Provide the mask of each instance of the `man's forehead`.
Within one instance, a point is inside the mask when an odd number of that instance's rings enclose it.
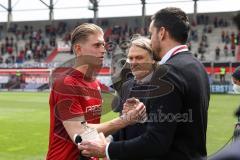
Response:
[[[99,42],[104,42],[104,34],[103,33],[99,33],[98,36],[98,38],[97,38]]]
[[[147,57],[147,54],[145,53],[140,54],[136,52],[135,53],[131,53],[127,55],[127,58],[142,57]]]
[[[104,39],[99,39],[95,41],[94,40],[93,44],[105,44],[105,43]]]
[[[146,51],[146,50],[139,47],[131,47],[127,56],[128,57],[143,56],[144,56],[148,55],[148,51]]]
[[[91,38],[88,39],[93,43],[104,43],[105,42],[104,39],[103,34],[95,34],[91,35]]]
[[[98,37],[97,42],[100,43],[104,43],[105,42],[103,36],[102,37]]]

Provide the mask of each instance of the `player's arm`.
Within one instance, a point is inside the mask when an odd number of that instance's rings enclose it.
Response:
[[[87,126],[92,128],[96,128],[99,133],[102,132],[106,136],[118,130],[127,126],[130,122],[126,120],[120,118],[116,118],[110,121],[100,124],[92,124],[86,123],[88,124],[83,124],[82,121],[79,120],[83,118],[82,117],[78,117],[73,119],[64,121],[63,124],[66,130],[73,141],[75,140],[73,139],[75,134],[82,134],[85,130],[85,126],[83,125],[87,125]]]
[[[129,99],[124,103],[122,112],[122,116],[119,117],[107,122],[100,124],[90,124],[89,126],[96,128],[98,131],[99,132],[103,132],[105,136],[107,136],[127,126],[128,125],[132,124],[146,116],[146,109],[143,103],[141,103],[138,99],[132,98],[130,99]]]
[[[99,124],[89,124],[87,125],[93,128],[96,128],[99,133],[101,132],[106,136],[107,136],[127,126],[130,124],[134,123],[129,120],[119,117],[117,118],[116,118],[112,120]]]
[[[81,134],[86,130],[83,128],[87,127],[83,125],[86,125],[90,127],[95,128],[96,128],[99,133],[101,132],[106,136],[107,136],[115,132],[120,129],[125,127],[130,124],[136,123],[136,120],[140,117],[145,114],[146,110],[144,104],[140,102],[136,108],[129,111],[124,116],[116,118],[110,121],[100,124],[85,124],[81,123],[84,121],[84,116],[81,116],[77,117],[67,120],[63,121],[63,124],[66,130],[73,141],[75,140],[73,138],[75,134]]]

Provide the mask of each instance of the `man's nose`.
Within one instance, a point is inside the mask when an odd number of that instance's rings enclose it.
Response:
[[[138,63],[136,58],[133,58],[131,61],[131,63],[136,64]]]
[[[103,56],[106,52],[106,49],[103,45],[101,48],[101,52]]]
[[[133,58],[130,62],[130,65],[134,67],[135,66],[137,65],[137,61],[134,59]]]

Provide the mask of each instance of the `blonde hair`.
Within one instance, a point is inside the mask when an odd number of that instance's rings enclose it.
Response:
[[[71,34],[71,42],[72,46],[79,42],[82,42],[87,41],[88,37],[93,34],[99,33],[99,32],[103,33],[103,32],[102,28],[94,24],[90,23],[84,23],[75,28]]]
[[[132,39],[131,38],[131,43],[129,47],[129,48],[133,46],[133,45],[137,47],[141,48],[147,51],[152,58],[154,58],[153,51],[151,45],[151,40],[146,37],[138,35],[134,35]]]

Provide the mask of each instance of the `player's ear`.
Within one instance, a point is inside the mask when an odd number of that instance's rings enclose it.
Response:
[[[81,51],[82,49],[80,44],[77,44],[73,45],[73,51],[77,56],[81,55]]]

